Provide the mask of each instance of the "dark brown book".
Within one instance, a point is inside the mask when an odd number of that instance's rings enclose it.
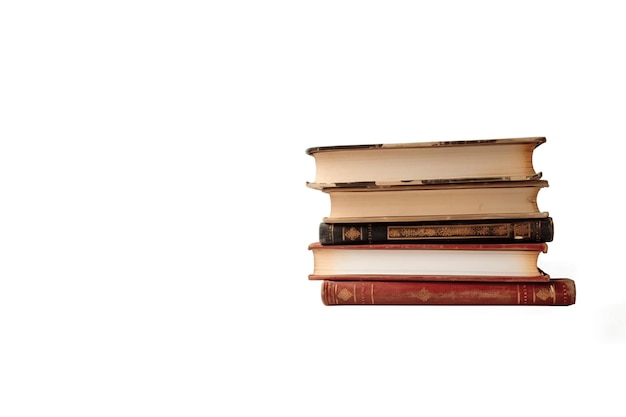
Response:
[[[539,179],[542,174],[534,169],[532,160],[535,148],[547,141],[545,137],[529,137],[525,138],[490,139],[358,145],[336,146],[319,146],[306,149],[306,153],[314,157],[316,170],[315,180],[307,183],[310,187],[318,189],[359,185],[421,184],[478,181],[514,181]]]
[[[541,283],[502,283],[480,282],[407,282],[384,281],[323,281],[321,294],[323,303],[328,306],[339,305],[508,305],[563,306],[575,304],[576,296],[575,282],[568,278],[560,278]]]
[[[551,216],[537,219],[496,219],[453,221],[391,222],[345,223],[319,223],[319,242],[324,245],[348,245],[394,243],[427,243],[438,242],[442,243],[461,242],[484,243],[545,242],[553,241],[554,231],[553,221]]]
[[[313,254],[313,273],[308,276],[310,280],[431,281],[490,281],[547,282],[550,276],[538,267],[539,254],[547,252],[547,243],[527,243],[477,244],[462,243],[454,244],[388,244],[366,245],[323,245],[316,242],[308,246]]]

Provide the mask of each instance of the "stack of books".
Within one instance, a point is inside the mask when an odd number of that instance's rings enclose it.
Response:
[[[547,252],[547,243],[554,239],[554,220],[537,206],[537,195],[549,184],[533,166],[533,151],[547,140],[543,137],[524,138],[315,147],[305,150],[315,161],[315,180],[307,183],[307,187],[324,192],[330,199],[330,214],[319,223],[319,240],[309,245],[315,266],[308,279],[322,282],[322,302],[327,305],[570,305],[575,303],[575,282],[569,278],[554,278],[539,268],[539,256]]]

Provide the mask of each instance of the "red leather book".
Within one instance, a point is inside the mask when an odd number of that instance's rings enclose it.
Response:
[[[537,282],[519,283],[463,282],[363,281],[335,281],[327,280],[323,281],[321,294],[323,303],[328,306],[337,305],[526,305],[565,306],[575,304],[576,294],[575,282],[568,278],[558,278],[542,283]]]

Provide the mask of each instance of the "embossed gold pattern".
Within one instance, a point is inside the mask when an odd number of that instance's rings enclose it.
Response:
[[[422,301],[423,302],[425,302],[432,297],[432,293],[425,288],[423,286],[420,291],[411,293],[410,296],[418,299]]]
[[[552,293],[549,289],[545,288],[541,288],[535,293],[536,297],[543,301],[544,301],[550,298],[553,298],[553,294]]]
[[[353,241],[360,238],[362,234],[360,230],[358,230],[354,227],[351,227],[347,230],[343,230],[343,237]]]
[[[430,238],[437,239],[460,238],[478,237],[493,238],[501,238],[508,237],[511,233],[511,228],[506,224],[498,224],[492,225],[478,224],[476,225],[458,225],[436,226],[389,226],[387,229],[387,238],[390,240],[404,239],[403,240]],[[531,233],[527,225],[525,228],[521,227],[519,232],[515,231],[515,236]]]
[[[337,294],[337,297],[344,301],[344,302],[350,299],[353,295],[348,289],[344,288]]]

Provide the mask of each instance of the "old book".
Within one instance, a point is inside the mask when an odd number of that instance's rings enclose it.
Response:
[[[333,281],[329,280],[323,281],[321,295],[323,303],[328,306],[339,305],[524,305],[565,306],[575,304],[576,298],[576,289],[574,280],[567,278],[559,278],[544,282],[501,283],[483,282],[437,282]]]
[[[540,211],[537,202],[539,191],[548,186],[548,182],[544,180],[530,181],[493,182],[390,186],[350,187],[333,187],[322,190],[330,197],[330,214],[321,221],[326,223],[375,222],[445,220],[534,218],[548,217],[548,213]]]
[[[551,242],[555,233],[552,217],[533,219],[495,219],[452,221],[392,222],[348,223],[319,223],[319,242],[324,245],[346,245],[392,243],[426,243],[437,242],[441,243],[460,242],[483,243],[542,242]]]
[[[494,281],[527,281],[546,282],[550,276],[538,267],[539,254],[547,252],[547,243],[470,244],[466,243],[450,244],[388,244],[366,245],[323,245],[317,241],[308,246],[313,255],[313,271],[308,278],[312,280],[353,280],[356,276],[360,280],[391,280],[432,281],[436,280],[459,281],[487,280]]]
[[[539,179],[542,175],[533,168],[533,155],[535,148],[546,141],[545,137],[520,138],[404,143],[314,147],[306,149],[306,153],[314,157],[315,165],[315,180],[307,183],[312,188],[323,188],[355,184],[366,185],[415,184],[448,182],[487,181],[509,181]]]

